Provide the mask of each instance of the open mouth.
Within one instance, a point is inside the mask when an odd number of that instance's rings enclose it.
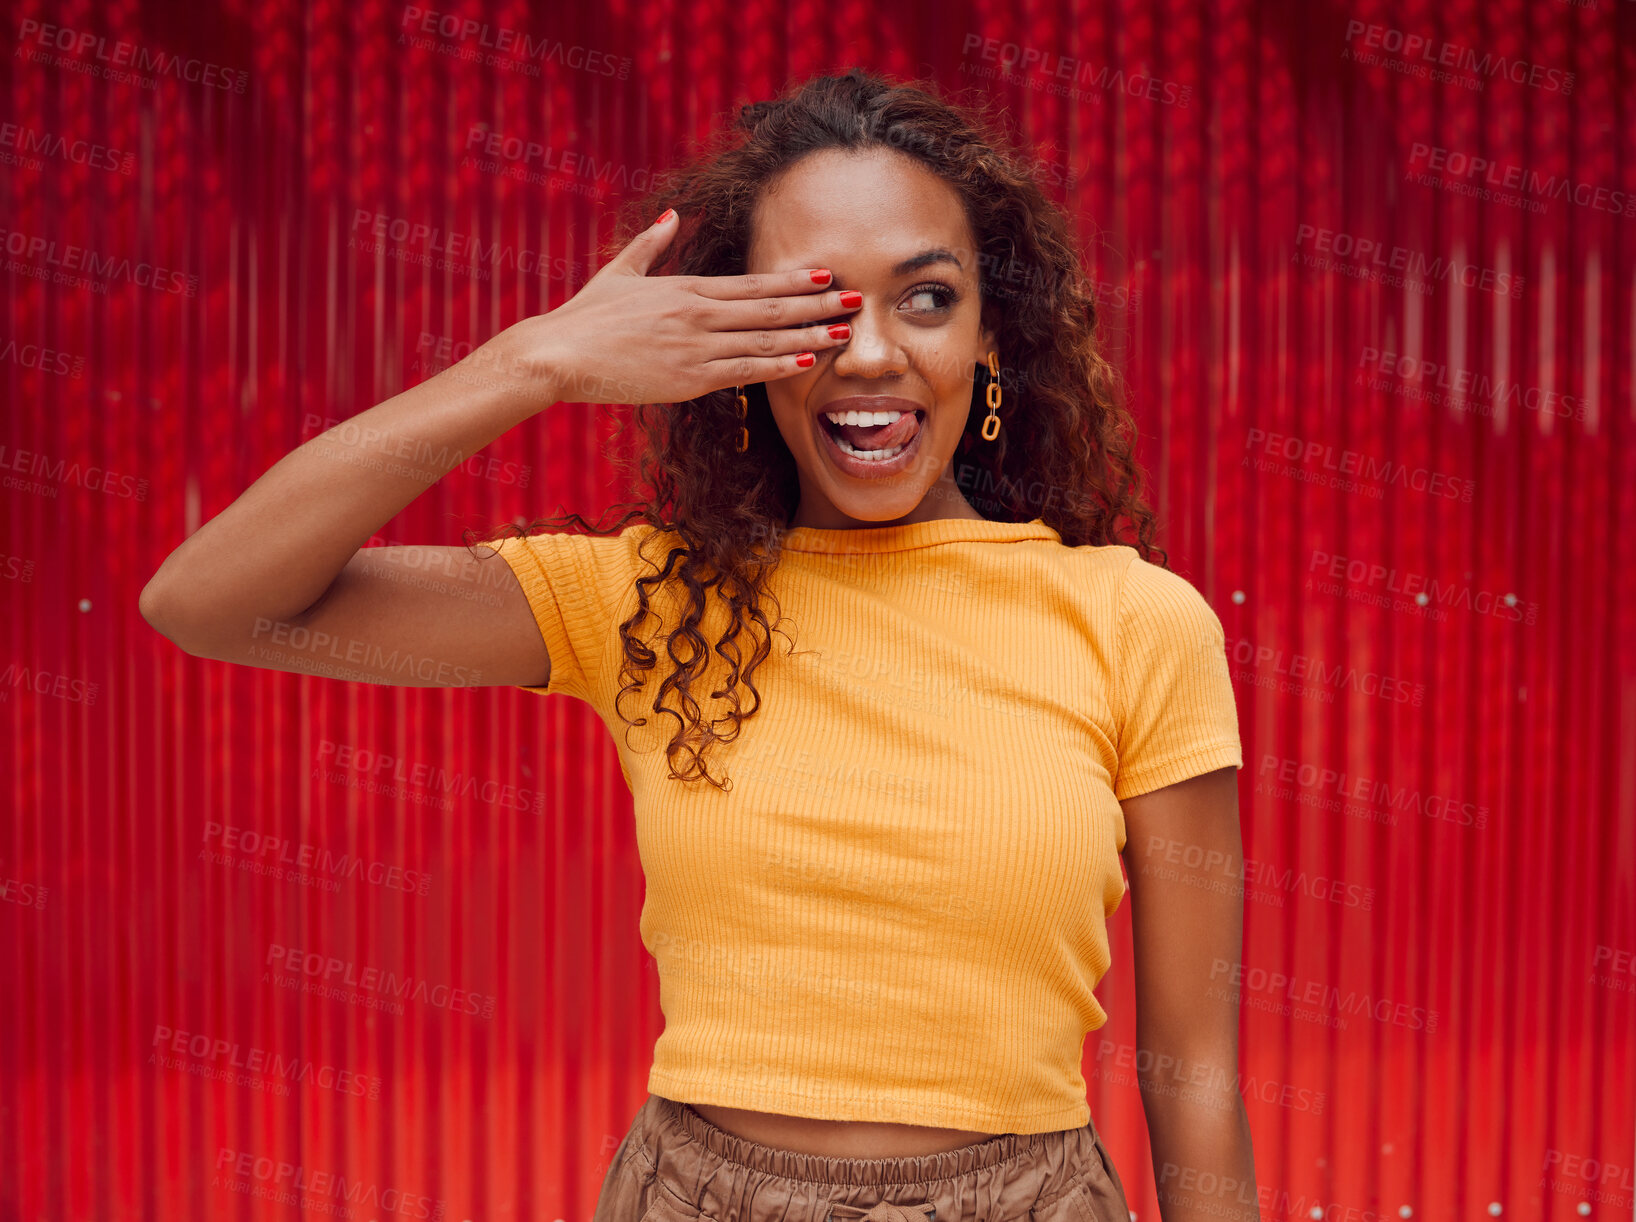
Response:
[[[925,420],[924,408],[909,412],[891,411],[867,412],[824,412],[819,415],[819,423],[834,451],[850,461],[843,466],[854,464],[877,465],[905,457],[916,448]]]

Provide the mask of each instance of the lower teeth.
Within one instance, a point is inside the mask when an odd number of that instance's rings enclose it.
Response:
[[[843,452],[866,461],[885,461],[895,456],[903,450],[908,443],[902,443],[887,450],[875,450],[869,451],[856,449],[843,439],[837,436],[833,438],[838,446]]]

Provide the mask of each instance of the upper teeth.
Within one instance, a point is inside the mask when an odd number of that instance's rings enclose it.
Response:
[[[843,425],[866,426],[886,425],[895,422],[904,413],[894,410],[871,412],[849,411],[832,411],[824,413],[831,422]]]

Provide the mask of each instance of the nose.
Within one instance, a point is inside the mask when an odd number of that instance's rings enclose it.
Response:
[[[866,299],[865,305],[846,320],[852,327],[850,339],[833,353],[833,369],[838,376],[871,379],[904,374],[908,364],[907,354],[891,333],[891,328],[879,319],[875,310]]]

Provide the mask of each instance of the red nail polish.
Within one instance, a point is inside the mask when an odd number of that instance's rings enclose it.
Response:
[[[821,286],[826,285],[832,280],[832,273],[826,269],[817,269],[810,272],[812,281],[816,284]]]
[[[863,299],[862,293],[858,291],[845,291],[840,294],[841,305],[845,308],[855,308],[861,306]]]
[[[847,324],[835,324],[828,327],[828,333],[830,337],[838,340],[847,339],[850,335],[850,326]]]
[[[799,367],[804,368],[810,367],[815,361],[815,357],[813,353],[809,352],[800,353],[796,358],[796,363]]]
[[[664,213],[660,215],[654,223],[656,225],[663,224],[673,217],[675,213],[673,208],[667,208]]]

